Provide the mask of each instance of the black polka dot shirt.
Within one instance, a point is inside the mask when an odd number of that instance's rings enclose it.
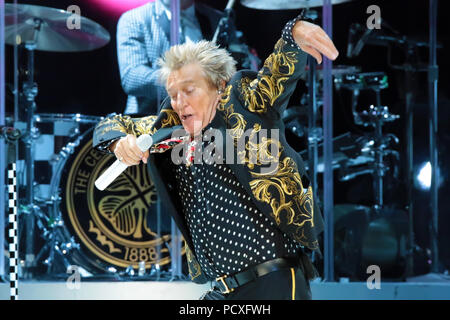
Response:
[[[183,164],[174,166],[178,192],[181,200],[186,221],[194,246],[194,250],[202,270],[208,278],[214,279],[220,276],[233,274],[244,270],[252,266],[275,258],[295,255],[301,246],[278,229],[276,225],[258,209],[227,164],[211,164],[201,163],[187,167]],[[207,147],[203,143],[203,148]]]

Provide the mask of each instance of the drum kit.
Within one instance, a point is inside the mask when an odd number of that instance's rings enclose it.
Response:
[[[350,72],[345,72],[346,67],[339,66],[336,72],[332,71],[335,90],[348,90],[352,95],[351,110],[354,125],[372,129],[370,133],[358,134],[348,132],[333,138],[333,170],[337,170],[337,179],[344,182],[353,180],[363,175],[371,175],[373,182],[373,196],[374,202],[371,207],[354,204],[335,204],[334,209],[334,218],[335,268],[337,276],[357,280],[362,280],[366,278],[366,267],[375,263],[383,270],[385,275],[389,274],[393,278],[399,278],[405,275],[406,244],[408,235],[408,222],[407,215],[400,210],[395,210],[385,205],[383,197],[383,179],[389,171],[393,175],[398,175],[399,153],[394,147],[399,144],[399,140],[393,133],[383,133],[383,124],[397,120],[399,116],[389,112],[388,107],[381,104],[380,91],[388,87],[388,80],[385,72],[352,72],[359,69],[352,66],[347,68]],[[320,127],[313,131],[306,129],[304,135],[309,141],[314,140],[318,142],[318,157],[314,164],[307,162],[306,166],[310,173],[310,169],[313,164],[317,173],[324,173],[323,146]],[[358,97],[361,91],[371,91],[375,93],[375,102],[365,109],[359,110]],[[299,153],[306,159],[311,159],[312,152],[310,148]],[[317,76],[318,81],[317,90],[321,90],[319,68]],[[286,114],[290,113],[288,107]]]
[[[426,266],[430,260],[437,260],[435,248],[432,258],[428,252],[415,244],[413,227],[412,194],[413,175],[412,148],[412,103],[413,91],[410,79],[415,73],[428,71],[427,67],[415,59],[419,47],[433,47],[433,44],[409,38],[393,28],[384,20],[379,19],[383,30],[376,30],[354,23],[349,30],[347,58],[357,57],[365,45],[399,47],[404,50],[406,59],[402,65],[392,65],[390,55],[388,59],[390,68],[405,72],[405,101],[406,165],[401,169],[407,181],[404,192],[407,196],[406,203],[385,203],[384,198],[384,178],[388,177],[398,181],[400,168],[400,156],[398,150],[399,138],[392,133],[383,133],[383,126],[399,119],[400,115],[391,113],[388,107],[382,104],[380,92],[389,86],[387,73],[383,72],[361,72],[361,68],[356,66],[333,66],[331,72],[335,90],[339,93],[346,91],[351,94],[350,108],[353,124],[360,128],[366,128],[359,134],[347,133],[333,138],[333,157],[332,166],[337,172],[336,178],[341,181],[351,181],[362,175],[371,176],[373,183],[372,188],[373,202],[371,206],[356,204],[339,203],[334,205],[333,215],[334,227],[334,268],[336,277],[349,278],[353,280],[367,280],[367,266],[374,265],[379,266],[385,278],[403,280],[417,272],[425,273],[429,271]],[[323,97],[322,69],[309,60],[304,78],[309,91],[301,98],[301,107],[288,108],[283,115],[287,129],[298,137],[307,139],[308,149],[300,153],[306,159],[311,181],[317,187],[316,173],[324,173],[323,148],[322,128],[316,123],[320,116],[318,110],[323,104],[319,97]],[[314,21],[318,15],[312,8],[324,5],[322,0],[291,1],[287,0],[263,1],[243,0],[249,7],[271,9],[286,9],[307,8],[306,15]],[[358,98],[362,92],[374,97],[373,102],[366,108],[361,108]],[[333,5],[349,1],[330,1]],[[432,243],[436,247],[436,237],[432,236]],[[433,43],[439,49],[439,44]]]
[[[361,134],[345,133],[333,139],[333,155],[332,166],[339,181],[351,181],[363,175],[372,177],[373,206],[355,204],[339,203],[334,206],[334,259],[336,276],[358,280],[365,280],[367,276],[366,270],[369,265],[378,265],[383,271],[383,277],[403,279],[412,273],[412,257],[414,248],[412,243],[411,222],[402,204],[386,204],[384,200],[384,179],[389,172],[390,177],[398,178],[400,160],[399,153],[396,149],[400,139],[392,133],[383,133],[383,125],[399,120],[400,116],[390,112],[388,107],[383,105],[381,99],[381,91],[389,87],[387,74],[383,72],[363,72],[359,66],[336,65],[332,68],[331,73],[335,90],[339,92],[346,91],[351,94],[350,110],[353,124],[364,129]],[[301,99],[300,106],[288,107],[283,114],[286,129],[298,138],[305,140],[308,148],[300,153],[304,159],[312,183],[315,188],[314,194],[319,195],[317,174],[324,173],[323,142],[323,130],[318,121],[321,116],[319,111],[323,105],[323,74],[321,66],[316,66],[310,60],[303,78],[308,89]],[[282,0],[272,1],[264,1],[242,0],[243,5],[256,9],[273,10],[307,8],[306,16],[315,22],[319,14],[311,8],[323,6],[323,0],[299,1]],[[406,37],[377,36],[374,42],[375,32],[368,36],[365,28],[361,27],[362,32],[357,39],[357,33],[354,29],[350,30],[348,58],[357,56],[364,45],[370,42],[383,45],[392,44],[392,39],[400,39],[404,42],[411,43]],[[373,102],[366,108],[360,107],[358,98],[362,92],[374,97]],[[349,1],[330,1],[333,5]],[[424,43],[414,43],[419,46]]]
[[[75,266],[82,277],[102,277],[122,279],[129,277],[144,279],[169,278],[170,254],[170,219],[164,216],[156,222],[156,190],[144,165],[130,168],[103,193],[93,188],[95,180],[112,162],[113,158],[92,148],[92,133],[95,125],[103,118],[78,114],[54,114],[36,113],[35,98],[39,90],[34,80],[34,50],[57,52],[80,52],[98,49],[109,43],[110,37],[108,31],[94,21],[80,16],[80,28],[67,29],[67,22],[71,16],[70,12],[41,6],[20,4],[5,4],[5,43],[12,45],[21,45],[27,53],[26,79],[20,92],[19,119],[7,118],[7,125],[15,128],[15,132],[20,132],[17,167],[17,176],[19,195],[18,213],[19,217],[20,260],[19,275],[26,279],[38,277],[45,278],[67,278],[68,267]]]
[[[155,221],[156,191],[144,166],[129,168],[124,175],[103,193],[94,188],[94,181],[112,162],[112,157],[103,154],[92,148],[91,136],[95,125],[102,118],[77,114],[36,114],[37,86],[33,78],[35,50],[69,52],[94,50],[107,44],[110,39],[108,32],[94,21],[82,17],[81,29],[67,30],[66,22],[70,14],[66,11],[31,5],[5,5],[6,26],[5,33],[6,43],[13,45],[22,45],[28,53],[28,70],[21,94],[24,98],[23,108],[26,114],[26,122],[14,122],[13,126],[22,130],[20,141],[25,150],[23,165],[18,167],[19,185],[26,195],[19,208],[22,242],[23,277],[35,277],[40,265],[45,267],[44,274],[51,277],[59,274],[66,278],[69,265],[78,265],[86,276],[105,275],[120,279],[134,274],[134,270],[139,270],[139,275],[158,276],[170,263],[170,221]],[[399,116],[391,113],[388,107],[381,104],[380,92],[388,87],[388,78],[384,72],[363,73],[358,66],[334,66],[332,72],[335,90],[348,90],[352,95],[351,112],[355,125],[373,129],[371,133],[363,135],[347,133],[334,138],[333,169],[338,170],[340,181],[348,181],[362,175],[372,175],[373,181],[374,205],[370,207],[353,204],[340,204],[335,206],[335,225],[336,269],[338,274],[356,279],[366,276],[365,267],[375,263],[385,270],[391,270],[398,276],[403,276],[408,249],[408,219],[404,211],[387,208],[383,200],[383,179],[389,171],[398,171],[398,161],[391,166],[385,158],[392,156],[398,160],[398,153],[393,147],[400,142],[396,135],[383,133],[384,124],[397,120]],[[300,106],[288,108],[283,115],[286,128],[299,138],[307,138],[309,145],[316,146],[320,155],[323,141],[321,128],[317,123],[321,101],[317,100],[317,108],[307,111],[305,106],[312,93],[322,97],[322,70],[315,67],[313,80],[310,72],[306,72],[305,80],[309,89]],[[313,8],[323,6],[323,0],[241,0],[241,4],[249,8],[263,10],[282,10],[306,8],[308,17],[318,17]],[[227,13],[216,32],[215,38],[224,42],[232,20],[231,10],[234,2],[230,0]],[[309,160],[306,167],[320,173],[325,170],[320,156],[312,161],[310,146],[302,155]],[[375,93],[375,102],[364,110],[358,110],[358,96],[363,91]],[[247,46],[240,64],[251,66],[258,62],[251,61]],[[40,248],[35,249],[36,237],[43,240]],[[352,0],[332,0],[333,5]],[[309,120],[306,126],[303,121],[306,116]]]

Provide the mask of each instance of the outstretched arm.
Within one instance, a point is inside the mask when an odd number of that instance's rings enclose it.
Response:
[[[295,24],[292,29],[292,35],[295,41],[300,48],[305,52],[311,55],[316,59],[319,64],[322,62],[322,55],[324,55],[331,60],[335,60],[338,56],[338,52],[334,44],[324,30],[319,26],[303,20],[298,20]]]
[[[337,58],[338,52],[332,42],[323,30],[318,26],[308,22],[301,20],[301,15],[295,19],[288,22],[282,32],[282,36],[276,44],[273,53],[266,59],[262,68],[258,73],[256,79],[245,77],[242,78],[240,86],[243,102],[249,111],[262,114],[272,111],[282,114],[288,103],[290,97],[295,89],[297,82],[304,73],[308,54],[312,55],[320,64],[322,61],[322,54],[333,60]]]

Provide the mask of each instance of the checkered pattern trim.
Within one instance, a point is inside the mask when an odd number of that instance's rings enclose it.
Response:
[[[17,206],[17,188],[16,165],[15,163],[8,165],[8,185],[9,207],[9,238],[9,252],[10,274],[10,300],[18,300],[18,231]]]

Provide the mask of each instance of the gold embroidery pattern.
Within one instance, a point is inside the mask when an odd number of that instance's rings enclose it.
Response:
[[[250,186],[256,199],[270,205],[272,209],[272,215],[277,225],[279,225],[283,222],[286,226],[294,227],[296,231],[291,234],[297,241],[313,250],[318,248],[317,240],[309,242],[304,230],[314,228],[313,213],[314,215],[312,189],[310,185],[305,193],[300,175],[293,159],[289,157],[285,157],[279,164],[277,169],[267,174],[262,174],[250,171],[251,174],[254,179],[250,181]]]
[[[273,106],[274,102],[279,98],[284,91],[284,82],[294,73],[295,65],[298,61],[296,57],[297,52],[287,52],[282,50],[285,44],[285,40],[281,39],[275,45],[274,52],[266,59],[263,67],[258,74],[258,78],[253,80],[252,80],[247,77],[242,78],[240,85],[241,92],[246,106],[251,112],[262,113],[266,112],[268,106]]]
[[[148,134],[153,135],[158,129],[171,126],[180,125],[181,122],[176,112],[172,109],[162,109],[160,113],[160,120],[158,120],[158,116],[154,115],[134,119],[129,116],[117,115],[105,119],[99,123],[100,135],[104,134],[111,131],[118,131],[127,134],[132,134],[136,136],[139,136],[143,134]]]
[[[165,114],[165,118],[162,118],[161,121],[161,127],[159,128],[163,128],[165,127],[179,125],[181,124],[181,120],[179,118],[178,114],[172,109],[162,109],[161,112],[161,114]]]
[[[99,123],[100,133],[102,135],[108,132],[113,131],[118,131],[122,132],[126,134],[133,134],[137,136],[144,134],[154,134],[151,129],[157,117],[153,115],[137,119],[133,119],[129,116],[116,115],[105,119]]]
[[[98,126],[100,130],[100,134],[102,135],[108,132],[113,131],[119,131],[127,134],[129,129],[130,131],[132,127],[132,121],[130,117],[129,116],[115,115],[115,116],[108,118],[105,119],[100,122]]]
[[[282,147],[280,141],[264,137],[258,141],[254,140],[261,129],[261,124],[255,123],[249,136],[249,140],[245,145],[245,151],[238,152],[238,156],[241,162],[247,165],[253,178],[250,182],[250,186],[256,199],[270,205],[272,209],[272,215],[277,224],[285,223],[288,227],[294,227],[293,238],[303,245],[313,250],[318,248],[317,240],[309,241],[310,235],[305,235],[306,229],[314,228],[313,215],[313,203],[311,186],[305,193],[296,164],[292,158],[286,156],[281,162]],[[244,92],[245,100],[251,111],[258,109],[258,98],[255,92],[262,90],[262,94],[257,93],[259,97],[268,96],[272,104],[284,90],[282,83],[288,78],[281,75],[291,75],[294,71],[295,57],[287,53],[280,53],[283,42],[279,41],[276,46],[276,51],[271,58],[266,61],[266,67],[272,70],[272,77],[264,76],[267,83],[278,77],[276,85],[267,90],[263,87],[253,89],[253,97],[250,91]],[[242,114],[235,112],[233,104],[226,106],[230,100],[232,86],[228,85],[217,110],[224,112],[224,117],[231,129],[229,133],[234,140],[234,145],[237,146],[245,131],[247,123]],[[270,163],[278,163],[277,167],[270,172],[262,174],[255,170]],[[270,147],[273,143],[278,146],[277,154],[271,154]],[[283,74],[280,70],[286,65],[288,71]],[[307,228],[306,224],[311,224]]]
[[[228,85],[225,89],[219,104],[218,109],[220,111],[225,111],[225,105],[229,102],[231,97],[231,93],[232,85]]]
[[[290,157],[280,158],[283,150],[280,141],[261,136],[260,141],[256,142],[255,136],[261,129],[261,125],[256,123],[253,128],[248,141],[245,145],[245,150],[238,153],[239,159],[249,167],[252,178],[249,184],[256,200],[269,204],[272,209],[272,215],[277,225],[283,224],[292,230],[291,234],[297,241],[313,250],[318,248],[318,243],[310,229],[314,228],[312,187],[309,187],[305,192],[298,169],[294,160]],[[250,112],[265,113],[268,106],[273,106],[276,100],[282,95],[285,90],[284,84],[295,71],[295,65],[298,61],[296,57],[297,53],[284,51],[285,41],[280,39],[275,46],[274,51],[265,62],[264,67],[258,74],[258,79],[242,78],[240,84],[240,90],[245,104]],[[232,133],[235,143],[242,137],[247,123],[242,116],[242,121],[237,117],[232,105],[225,110],[228,119],[234,116],[236,120]],[[261,173],[260,167],[271,163],[279,164],[271,172]],[[278,146],[278,154],[273,154],[268,150],[273,143]],[[225,101],[230,101],[227,95]]]
[[[154,134],[154,130],[153,132],[152,127],[153,126],[157,118],[157,116],[153,115],[145,117],[141,118],[140,118],[133,121],[134,123],[134,130],[131,132],[137,136],[144,134]]]
[[[261,124],[255,123],[251,132],[250,133],[248,141],[245,145],[245,150],[238,151],[238,155],[240,162],[246,164],[249,169],[254,169],[254,165],[260,166],[269,165],[274,163],[278,163],[281,152],[283,148],[278,140],[273,139],[262,136],[260,136],[260,140],[258,144],[258,136],[256,135],[261,129]],[[277,145],[278,154],[272,155],[270,151],[270,145]],[[277,171],[277,168],[276,168],[270,172],[273,173]],[[235,144],[236,146],[236,139]]]
[[[223,113],[224,120],[227,122],[228,126],[231,130],[229,132],[231,136],[234,140],[234,145],[237,146],[237,140],[239,140],[244,133],[247,122],[242,114],[234,111],[234,104],[231,104],[225,107],[230,100],[231,96],[232,85],[228,85],[225,90],[219,105],[217,109]]]
[[[191,281],[201,275],[201,269],[199,264],[195,259],[191,251],[187,245],[188,244],[185,244],[185,248],[186,256],[188,264],[189,273],[191,277]]]
[[[230,136],[234,138],[234,143],[236,146],[237,141],[241,138],[245,130],[247,123],[242,114],[235,112],[234,111],[234,107],[232,103],[225,111],[225,115],[228,121],[229,126],[231,127],[229,132]]]

